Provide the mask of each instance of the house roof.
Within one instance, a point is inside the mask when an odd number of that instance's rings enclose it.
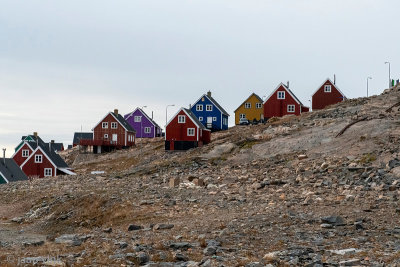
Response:
[[[292,97],[299,105],[304,106],[302,103],[294,94],[286,85],[281,82],[273,91],[266,99],[264,102],[264,103],[268,101],[275,92],[282,86],[284,87],[284,88]]]
[[[242,103],[242,104],[238,106],[238,108],[233,112],[235,112],[243,105],[254,95],[262,104],[263,102],[262,98],[260,98],[257,94],[253,93]]]
[[[73,144],[79,144],[79,141],[84,139],[87,140],[92,140],[93,138],[93,133],[91,132],[76,132],[74,133]]]
[[[28,178],[25,174],[13,159],[8,158],[4,159],[2,158],[0,162],[0,178],[4,178],[7,183],[10,182],[28,180]]]
[[[206,97],[225,115],[228,116],[230,116],[222,107],[213,97],[206,94],[203,94],[195,103],[195,104],[199,102],[201,98]]]
[[[182,111],[188,116],[199,129],[207,130],[209,131],[198,119],[192,112],[190,109],[183,108],[179,109],[177,113],[173,116],[171,118],[168,122],[167,125],[168,126],[175,117]]]
[[[161,128],[158,124],[143,111],[144,110],[138,107],[134,111],[130,113],[125,115],[125,120],[129,120],[127,119],[130,118],[138,109],[139,111],[139,112],[145,116],[148,120],[149,121],[156,127]]]
[[[118,112],[118,115],[113,112],[109,112],[94,126],[92,130],[93,130],[110,114],[116,119],[125,130],[132,132],[136,132],[129,123],[125,120],[123,116],[121,116]]]
[[[337,85],[330,80],[330,78],[327,78],[314,92],[312,95],[312,96],[316,95],[314,94],[317,93],[325,83],[329,81],[336,89],[343,97],[344,99],[348,99],[347,98],[338,87]]]

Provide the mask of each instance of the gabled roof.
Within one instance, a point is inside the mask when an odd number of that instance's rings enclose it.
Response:
[[[74,133],[73,144],[79,144],[79,141],[84,139],[87,140],[93,140],[93,132],[76,132]]]
[[[114,117],[125,130],[132,132],[136,132],[126,120],[118,113],[118,115],[117,115],[113,112],[109,112],[93,127],[92,131],[110,114]]]
[[[264,103],[268,101],[275,92],[282,86],[284,87],[284,88],[292,97],[299,105],[304,106],[302,103],[294,94],[286,85],[281,82],[273,91],[266,99],[264,102]]]
[[[337,85],[330,80],[330,78],[327,78],[314,92],[312,95],[312,96],[316,95],[314,94],[317,93],[325,83],[329,81],[335,88],[343,97],[344,99],[348,99],[347,98],[338,87]]]
[[[263,102],[262,98],[260,98],[257,94],[253,93],[240,105],[239,106],[234,112],[235,112],[243,105],[254,95],[262,104]]]
[[[168,122],[166,126],[167,127],[176,116],[182,111],[188,116],[199,129],[201,129],[211,131],[205,127],[192,112],[190,109],[183,108],[179,109],[177,113],[173,116],[171,118]]]
[[[43,146],[39,145],[30,155],[21,166],[21,168],[34,156],[36,152],[40,150],[50,161],[54,166],[55,167],[59,169],[62,168],[69,168],[67,164],[65,162],[55,151],[51,150],[46,146]]]
[[[0,162],[0,179],[3,178],[7,183],[10,182],[28,180],[28,178],[25,174],[13,159],[9,159],[9,158],[4,159],[2,158]]]
[[[64,147],[63,143],[47,143],[48,146],[51,147],[52,150],[57,151],[62,151]]]
[[[140,113],[145,116],[148,120],[149,121],[156,127],[161,128],[157,123],[146,114],[143,110],[144,109],[142,109],[138,107],[139,108],[137,108],[132,112],[128,114],[127,114],[124,116],[125,120],[128,120],[138,109]]]
[[[229,116],[230,116],[215,99],[208,95],[207,94],[203,94],[195,103],[193,106],[197,104],[203,97],[205,97],[209,99],[211,103],[213,103],[224,115]]]

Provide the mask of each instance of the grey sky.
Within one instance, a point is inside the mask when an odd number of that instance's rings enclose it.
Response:
[[[366,78],[371,74],[370,88],[371,94],[378,94],[388,85],[388,67],[383,61],[392,61],[392,77],[398,79],[400,59],[397,12],[400,8],[400,1],[360,0],[284,0],[280,1],[258,0],[201,0],[125,1],[29,0],[23,1],[1,0],[0,16],[0,147],[8,147],[8,153],[17,144],[21,136],[36,131],[47,141],[51,139],[71,144],[74,131],[89,131],[107,112],[117,108],[124,114],[131,112],[135,107],[147,105],[146,112],[153,112],[160,125],[165,125],[165,105],[176,104],[168,110],[171,116],[180,106],[187,106],[208,90],[212,91],[215,98],[231,115],[229,124],[233,124],[234,111],[252,91],[262,96],[269,95],[279,82],[290,81],[292,91],[308,106],[311,95],[324,79],[336,74],[338,87],[350,98],[364,96],[366,92]]]

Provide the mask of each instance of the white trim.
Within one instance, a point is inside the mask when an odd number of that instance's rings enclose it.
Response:
[[[312,97],[320,90],[322,86],[323,86],[329,81],[339,93],[343,96],[343,100],[347,99],[347,98],[337,86],[337,85],[333,83],[330,79],[331,78],[327,78],[314,92],[312,95]]]
[[[101,125],[102,129],[108,129],[108,122],[102,122]]]
[[[44,168],[44,177],[52,177],[53,175],[53,168]],[[50,170],[51,175],[50,173],[50,175],[46,175],[46,170]]]
[[[109,135],[108,134],[104,134],[103,137],[103,139],[109,139]]]
[[[251,109],[251,102],[245,102],[244,108],[247,109]],[[247,106],[248,104],[248,108]]]
[[[277,92],[277,98],[278,100],[282,100],[286,99],[286,95],[285,92],[287,91],[283,91],[279,90]]]
[[[118,119],[117,119],[113,113],[114,112],[110,112],[108,113],[92,128],[92,131],[94,131],[94,130],[107,116],[111,114],[112,116],[118,124],[120,124],[126,131],[130,132],[124,125],[120,123]]]
[[[196,111],[203,111],[204,109],[203,105],[204,106],[203,104],[197,104],[195,105],[196,107]],[[198,108],[202,107],[201,108],[201,109]]]
[[[148,116],[143,110],[138,107],[139,108],[137,108],[132,112],[128,114],[126,115],[128,115],[125,120],[129,120],[127,119],[130,118],[138,109],[142,114],[143,115],[151,122],[151,125],[152,123],[155,127],[159,127],[155,122],[155,121]]]
[[[144,133],[147,134],[151,133],[151,127],[144,127]],[[147,129],[150,131],[146,132],[146,130]]]
[[[35,150],[28,144],[30,143],[26,141],[21,141],[25,143],[21,146],[20,147],[12,156],[11,158],[15,158],[13,157],[21,150],[24,145],[25,144],[29,145],[27,146],[31,149],[31,152]]]
[[[274,94],[278,89],[282,86],[286,92],[288,92],[291,97],[292,97],[294,101],[298,103],[300,106],[301,104],[297,99],[291,92],[286,86],[286,85],[281,82],[266,99],[263,104],[265,104]]]
[[[40,146],[38,146],[25,161],[21,166],[20,165],[21,170],[26,163],[27,162],[31,159],[34,154],[35,156],[35,153],[39,150],[44,154],[49,161],[54,167],[54,168],[58,168],[57,167],[54,163],[43,150]]]
[[[0,172],[0,176],[5,180],[7,184],[9,183],[8,179]]]
[[[255,109],[256,108],[257,109],[261,109],[263,107],[263,103],[259,102],[257,102],[256,105]],[[260,105],[260,107],[257,106]]]
[[[290,113],[295,113],[295,108],[296,106],[292,104],[288,104],[287,107],[287,112]],[[289,107],[293,107],[293,111],[291,111],[290,112]]]
[[[171,118],[168,122],[165,128],[169,127],[168,126],[181,111],[183,111],[197,127],[201,128],[204,127],[205,129],[204,130],[212,131],[208,129],[206,129],[203,124],[200,125],[194,120],[193,119],[186,111],[182,106],[181,110],[180,108],[177,113],[173,116]],[[165,139],[167,134],[165,131]]]
[[[213,122],[216,121],[217,121],[217,117],[211,117],[213,118]]]
[[[29,153],[31,151],[28,149],[22,149],[22,157],[25,158],[29,157]],[[27,152],[27,155],[24,155],[24,152]]]
[[[195,136],[196,132],[195,133],[195,128],[187,128],[187,136],[192,136],[190,137]],[[193,130],[193,134],[191,134],[193,135],[189,134],[189,130]],[[199,129],[198,126],[197,129]]]
[[[118,123],[116,122],[111,122],[111,129],[118,129]],[[113,127],[113,123],[115,126],[116,127]]]
[[[212,103],[213,103],[216,108],[222,113],[224,113],[221,109],[220,110],[216,104],[215,105],[216,100],[215,102],[210,99],[207,95],[208,94],[204,94],[196,101],[195,101],[193,106],[197,104],[203,97],[205,97]],[[230,115],[227,113],[225,114],[229,117]]]
[[[186,116],[184,115],[178,115],[178,123],[181,124],[185,124],[186,122]]]
[[[236,113],[236,112],[240,107],[244,105],[244,103],[246,103],[249,99],[250,101],[250,99],[253,95],[260,101],[262,101],[259,103],[263,104],[262,100],[258,95],[253,92],[239,107],[233,112]]]
[[[43,154],[39,154],[35,155],[34,159],[34,163],[43,163]],[[40,160],[39,162],[39,158],[40,156]]]
[[[127,137],[128,139],[127,131],[125,131],[125,139],[124,137],[125,146],[127,146]]]

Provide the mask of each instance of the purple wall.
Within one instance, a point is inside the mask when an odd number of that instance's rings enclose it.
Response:
[[[136,138],[152,138],[156,137],[161,136],[161,130],[158,126],[154,126],[154,124],[144,115],[140,109],[136,109],[133,114],[130,113],[125,115],[124,117],[131,126],[135,129],[136,133]],[[135,122],[135,116],[142,116],[142,122]],[[150,131],[149,133],[145,133],[146,127],[150,127]]]

